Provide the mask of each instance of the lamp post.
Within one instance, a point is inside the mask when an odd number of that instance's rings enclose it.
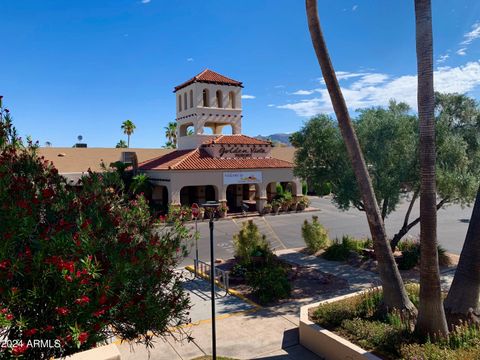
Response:
[[[216,333],[215,310],[215,255],[213,234],[214,226],[214,221],[213,223],[214,215],[214,210],[217,209],[220,204],[215,201],[208,201],[202,205],[205,209],[211,209],[210,214],[209,226],[210,234],[210,271],[211,293],[211,306],[212,328],[212,359],[216,360]]]

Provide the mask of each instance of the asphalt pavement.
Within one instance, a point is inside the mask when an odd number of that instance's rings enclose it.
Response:
[[[358,237],[369,237],[370,235],[365,213],[355,209],[344,211],[337,209],[329,197],[311,197],[312,206],[319,211],[270,215],[254,218],[261,228],[263,232],[267,232],[267,236],[277,250],[282,248],[287,249],[305,246],[301,234],[301,225],[305,219],[311,219],[312,215],[318,216],[321,223],[327,228],[332,239],[339,238],[346,234]],[[458,205],[450,205],[438,211],[438,241],[446,250],[455,254],[460,254],[468,226],[468,221],[471,215],[471,207],[462,207]],[[215,257],[225,259],[233,257],[233,235],[238,232],[242,223],[248,219],[238,218],[234,220],[228,219],[215,221],[214,229]],[[387,217],[385,224],[388,234],[391,238],[401,227],[409,204],[408,201],[402,201],[394,212]],[[208,221],[198,222],[198,230],[200,234],[199,245],[199,259],[206,261],[210,261],[210,247]],[[413,221],[419,214],[419,202],[417,201],[409,218]],[[418,238],[420,228],[417,224],[406,237]],[[193,244],[190,258],[185,259],[182,265],[191,264],[195,249]],[[187,225],[194,229],[194,224]]]

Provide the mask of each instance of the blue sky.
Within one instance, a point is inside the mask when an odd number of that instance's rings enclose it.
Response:
[[[244,82],[244,94],[255,98],[243,100],[243,133],[251,135],[296,131],[312,114],[331,111],[327,94],[320,78],[321,74],[310,42],[302,0],[245,0],[239,1],[205,0],[68,0],[0,0],[0,28],[2,52],[0,59],[0,92],[14,116],[16,126],[22,135],[28,134],[42,143],[49,141],[55,146],[71,146],[81,134],[90,147],[111,147],[124,137],[120,128],[122,120],[130,119],[138,126],[131,140],[131,147],[161,147],[164,143],[164,126],[175,118],[175,99],[172,88],[207,68]],[[354,1],[319,0],[320,17],[332,58],[351,109],[386,104],[391,97],[415,105],[416,70],[413,1],[358,0]],[[437,90],[465,92],[480,99],[480,3],[476,0],[433,1],[436,84]]]

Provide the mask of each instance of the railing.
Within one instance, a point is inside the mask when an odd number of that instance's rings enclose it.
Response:
[[[226,292],[228,292],[229,286],[229,271],[224,270],[214,267],[215,275],[215,279],[219,282],[221,287],[223,287]],[[210,279],[211,269],[211,264],[207,263],[200,260],[194,259],[195,274],[201,274],[209,279]]]

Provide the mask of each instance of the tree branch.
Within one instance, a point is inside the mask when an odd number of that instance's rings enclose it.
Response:
[[[407,211],[404,224],[397,234],[395,234],[391,241],[391,247],[393,252],[394,250],[402,238],[416,225],[420,222],[420,217],[416,218],[415,220],[408,224],[408,219],[410,215],[413,205],[412,205],[418,196],[419,195],[415,196],[415,192],[414,195]],[[451,199],[448,198],[443,198],[436,206],[437,211]]]

